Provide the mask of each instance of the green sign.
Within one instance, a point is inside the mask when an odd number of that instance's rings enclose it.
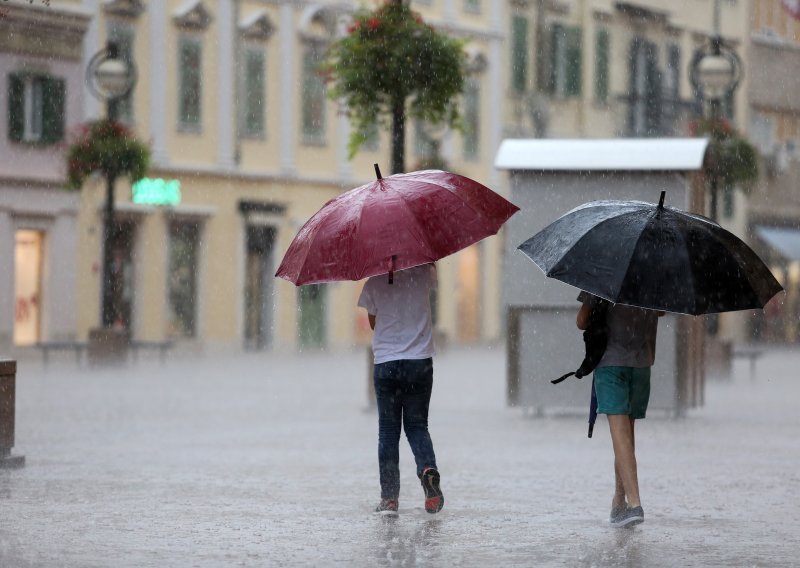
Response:
[[[132,185],[132,199],[134,204],[155,205],[170,205],[174,206],[179,204],[181,200],[180,184],[180,180],[168,180],[160,179],[143,178]]]

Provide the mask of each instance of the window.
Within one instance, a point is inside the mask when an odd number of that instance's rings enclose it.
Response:
[[[595,67],[594,96],[595,102],[604,104],[608,102],[609,84],[610,43],[609,31],[604,28],[597,28],[595,38]]]
[[[169,336],[174,337],[194,337],[196,333],[197,275],[197,262],[199,243],[200,228],[197,223],[187,222],[175,222],[170,225],[169,262],[168,283],[169,317]]]
[[[663,83],[662,94],[663,98],[661,123],[662,121],[661,135],[674,135],[680,110],[680,89],[681,67],[681,53],[680,46],[676,44],[672,44],[667,47],[667,59],[665,72],[663,74]]]
[[[474,159],[478,157],[479,153],[480,127],[480,84],[478,80],[474,79],[468,79],[465,85],[464,96],[464,127],[463,150],[465,159]]]
[[[64,138],[65,106],[66,89],[64,80],[50,76],[26,73],[13,73],[8,76],[8,137],[11,141],[44,144],[52,144],[60,141]]]
[[[320,65],[324,59],[324,53],[322,47],[310,46],[306,49],[303,58],[302,87],[302,132],[304,143],[324,144],[326,127],[326,93],[324,80],[319,70]]]
[[[551,74],[550,81],[550,92],[557,97],[563,98],[580,96],[582,84],[582,33],[580,27],[570,27],[559,24],[553,24],[550,51],[551,58],[550,67]]]
[[[265,135],[265,54],[263,48],[247,48],[244,52],[244,62],[243,66],[244,78],[244,98],[243,121],[241,132],[245,137],[260,137]]]
[[[522,16],[513,16],[512,20],[511,41],[512,55],[511,53],[512,66],[511,73],[513,90],[518,93],[526,92],[528,76],[528,55],[529,51],[528,46],[528,19]]]
[[[134,32],[132,27],[116,25],[110,28],[108,35],[108,40],[116,43],[118,48],[119,58],[128,63],[133,62],[134,56]],[[134,118],[133,99],[134,94],[133,90],[128,94],[117,102],[117,117],[120,121],[128,124],[132,123]]]
[[[480,0],[464,0],[464,11],[471,13],[480,13],[481,8],[481,4]]]
[[[201,126],[202,109],[201,105],[202,97],[202,47],[199,40],[184,37],[180,40],[179,51],[179,127],[188,130],[198,130]]]

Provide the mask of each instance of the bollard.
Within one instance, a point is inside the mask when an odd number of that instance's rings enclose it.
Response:
[[[11,450],[14,446],[15,424],[15,395],[16,361],[10,360],[0,360],[0,469],[11,468],[20,468],[24,466],[25,460],[24,456],[11,456]]]

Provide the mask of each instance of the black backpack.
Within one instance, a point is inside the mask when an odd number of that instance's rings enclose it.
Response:
[[[576,371],[568,373],[550,382],[553,384],[558,384],[573,375],[580,379],[592,372],[604,355],[608,340],[608,330],[606,316],[610,303],[604,299],[596,298],[593,303],[590,313],[587,329],[582,333],[585,345],[585,356],[580,366]]]

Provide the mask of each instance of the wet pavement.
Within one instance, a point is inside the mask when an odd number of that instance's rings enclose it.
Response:
[[[44,372],[38,362],[20,362],[17,385],[17,453],[27,456],[25,469],[0,472],[0,567],[323,566],[797,566],[800,561],[800,475],[799,350],[772,351],[758,360],[756,377],[751,379],[747,361],[736,360],[732,380],[709,382],[704,407],[679,420],[654,415],[636,425],[640,483],[647,521],[635,529],[610,529],[606,523],[613,487],[613,460],[606,422],[601,416],[592,441],[586,438],[585,416],[530,418],[505,406],[505,361],[503,348],[446,351],[436,359],[430,427],[442,475],[446,509],[434,516],[426,514],[407,443],[401,447],[402,488],[399,518],[385,519],[370,512],[377,500],[376,415],[366,410],[365,359],[363,351],[342,354],[252,355],[221,361],[144,362],[117,372],[76,369],[69,360]]]

